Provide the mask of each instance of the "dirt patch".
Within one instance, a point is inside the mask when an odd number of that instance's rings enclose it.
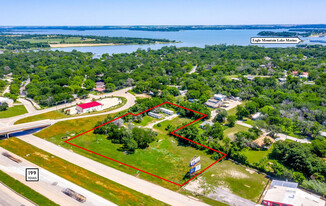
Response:
[[[265,138],[269,139],[273,144],[275,141],[275,140],[269,136],[266,136],[266,134],[261,135],[258,139],[257,139],[252,142],[256,143],[259,147],[263,147],[265,144],[264,145],[264,140]]]
[[[231,177],[240,179],[243,178],[247,178],[249,177],[245,174],[238,171],[233,170],[229,170],[231,171],[228,171],[228,173]]]
[[[246,168],[246,172],[247,171],[251,174],[255,173],[257,171],[251,170],[253,169]]]
[[[34,152],[33,154],[37,156],[39,156],[48,161],[50,160],[48,155],[42,154],[38,152]]]

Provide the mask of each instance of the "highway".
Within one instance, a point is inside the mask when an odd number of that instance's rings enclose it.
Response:
[[[88,170],[99,175],[123,185],[137,191],[171,205],[178,206],[201,206],[208,205],[204,203],[187,196],[183,195],[147,181],[125,173],[100,163],[66,149],[47,141],[37,137],[31,134],[27,135],[16,137],[24,141],[41,149],[72,163]]]
[[[115,205],[107,200],[91,192],[58,176],[20,157],[18,158],[23,161],[21,163],[17,163],[4,156],[0,154],[0,170],[1,170],[17,180],[21,182],[44,196],[56,203],[60,205],[71,206],[85,205],[90,206],[96,206],[100,205],[111,206]],[[39,168],[40,177],[38,182],[25,182],[25,168]],[[62,192],[65,188],[69,188],[82,195],[86,197],[86,202],[81,203],[74,199],[68,196]],[[17,156],[4,149],[0,147],[0,153],[6,152],[11,154],[16,157]],[[20,199],[16,199],[16,201],[20,202]],[[15,201],[13,202],[6,200],[11,203],[15,203]]]
[[[25,198],[21,196],[15,192],[11,189],[1,183],[0,184],[0,205],[3,206],[20,206],[24,205],[25,206],[34,206],[36,205]]]

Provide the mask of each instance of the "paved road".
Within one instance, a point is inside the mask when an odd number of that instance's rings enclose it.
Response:
[[[60,205],[71,206],[85,205],[92,206],[96,206],[100,205],[111,206],[115,205],[107,200],[91,192],[58,176],[22,158],[18,158],[22,160],[22,163],[17,163],[2,155],[0,155],[0,170],[4,171],[9,175],[46,197]],[[25,168],[39,168],[39,172],[40,174],[38,182],[25,182]],[[70,197],[64,194],[62,190],[66,188],[69,188],[82,195],[86,197],[86,202],[81,203]],[[5,152],[13,154],[8,151],[0,147],[0,153]],[[17,157],[16,155],[13,156]]]
[[[287,134],[277,133],[276,132],[276,136],[280,137],[276,139],[276,141],[289,139],[300,143],[306,143],[310,144],[311,143],[308,138],[304,139],[301,139],[286,135]],[[245,123],[241,121],[236,121],[236,124],[250,128],[254,127],[253,126]],[[267,133],[266,130],[262,129],[261,130],[265,133]]]
[[[9,84],[5,89],[2,94],[2,96],[7,93],[10,93],[10,88],[9,90],[10,86]]]
[[[33,112],[26,114],[20,115],[13,117],[0,119],[0,125],[7,126],[13,125],[14,123],[15,122],[23,118],[40,114],[52,111],[61,109],[75,105],[77,103],[84,102],[88,102],[92,100],[92,98],[101,98],[113,96],[121,96],[126,98],[127,99],[127,103],[122,107],[112,111],[104,113],[93,115],[88,115],[77,117],[78,118],[83,118],[91,116],[95,116],[105,114],[113,113],[122,111],[134,105],[135,103],[136,97],[126,91],[133,89],[130,87],[119,90],[115,91],[114,92],[101,95],[90,95],[90,98],[89,98],[85,100],[79,100],[78,102],[74,102],[61,105],[41,110],[37,110]],[[73,117],[72,117],[71,119],[77,119]],[[65,120],[69,119],[70,118],[66,118]]]
[[[31,102],[27,100],[22,98],[18,98],[18,102],[19,101],[24,105],[28,112],[29,113],[35,113],[37,111]]]
[[[197,206],[208,205],[204,203],[176,192],[172,191],[160,186],[141,179],[112,168],[90,159],[61,147],[52,143],[30,134],[28,135],[17,137],[20,139],[39,148],[59,157],[74,164],[84,168],[99,175],[123,185],[137,191],[171,205],[178,206],[178,205]]]
[[[196,72],[197,66],[198,65],[194,66],[190,72],[188,73],[191,74],[195,72]]]
[[[0,184],[0,205],[3,206],[23,206],[21,205],[28,206],[35,206],[35,204],[26,199],[15,192],[11,189],[1,183]]]

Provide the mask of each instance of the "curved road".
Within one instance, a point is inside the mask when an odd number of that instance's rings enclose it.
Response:
[[[48,112],[61,109],[68,107],[73,106],[77,103],[83,102],[87,102],[92,100],[92,98],[98,98],[102,97],[119,96],[126,98],[127,102],[124,106],[121,107],[111,111],[102,113],[86,115],[82,116],[67,118],[60,120],[61,121],[72,119],[84,118],[92,116],[96,116],[113,113],[119,112],[127,109],[134,105],[135,103],[136,97],[131,94],[127,92],[133,87],[129,87],[127,88],[126,88],[109,93],[101,95],[90,95],[91,97],[87,99],[83,100],[74,101],[74,102],[61,105],[41,110],[37,110],[29,108],[31,106],[29,102],[26,100],[21,102],[30,109],[28,109],[29,113],[12,117],[8,118],[0,119],[0,126],[9,126],[14,125],[15,122],[23,118],[32,116],[45,113]]]

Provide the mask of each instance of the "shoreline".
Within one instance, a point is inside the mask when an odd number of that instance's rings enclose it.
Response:
[[[106,43],[95,43],[97,44],[91,43],[82,44],[84,43],[79,43],[77,44],[49,44],[51,48],[58,48],[75,47],[86,47],[103,46],[109,46],[120,45],[124,45],[122,44]]]

